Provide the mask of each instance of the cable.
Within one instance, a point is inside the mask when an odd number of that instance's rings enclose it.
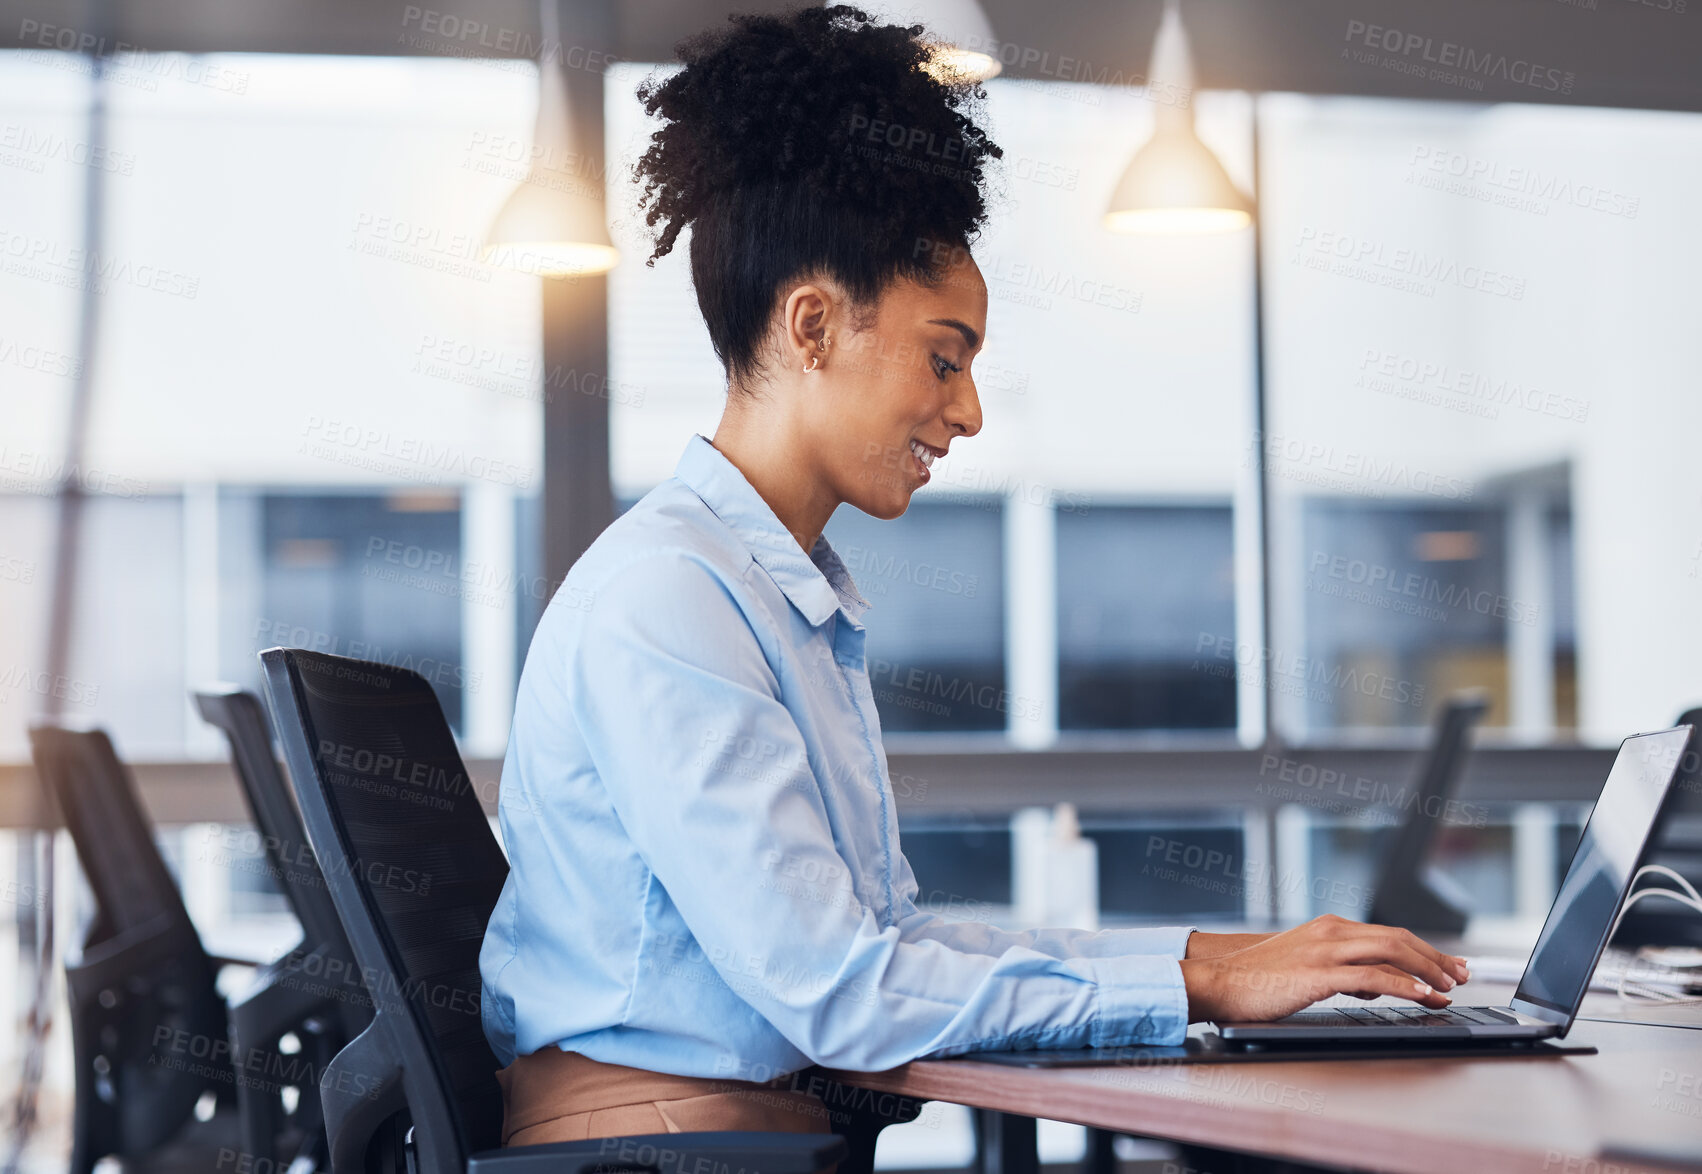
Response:
[[[1632,879],[1632,886],[1644,876],[1652,873],[1664,875],[1675,881],[1692,902],[1702,902],[1702,896],[1687,878],[1666,866],[1651,864],[1639,869]]]
[[[1702,996],[1682,995],[1655,985],[1632,979],[1633,966],[1640,959],[1653,963],[1647,956],[1650,947],[1641,947],[1628,957],[1619,976],[1615,992],[1622,1001],[1646,1005],[1679,1006],[1702,1004]],[[1630,894],[1615,919],[1608,935],[1610,942],[1630,908],[1640,900],[1650,897],[1666,897],[1702,914],[1702,896],[1686,878],[1669,868],[1659,865],[1648,865],[1636,871],[1631,881],[1631,888],[1646,875],[1661,875],[1678,883],[1678,890],[1661,887],[1648,888]]]

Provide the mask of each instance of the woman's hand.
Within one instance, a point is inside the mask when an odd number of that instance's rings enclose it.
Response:
[[[1445,1007],[1452,1001],[1443,993],[1469,978],[1464,959],[1442,953],[1409,931],[1326,915],[1274,936],[1234,935],[1262,939],[1229,953],[1196,955],[1191,938],[1187,956],[1180,963],[1188,996],[1190,1021],[1256,1021],[1280,1018],[1340,992],[1366,998],[1390,995],[1409,999],[1431,1008]]]

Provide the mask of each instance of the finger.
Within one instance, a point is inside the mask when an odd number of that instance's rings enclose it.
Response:
[[[1451,990],[1456,981],[1442,966],[1400,937],[1384,929],[1382,932],[1349,939],[1342,943],[1336,954],[1336,960],[1364,965],[1391,964],[1405,970],[1413,976],[1442,991]]]
[[[1394,965],[1435,988],[1445,991],[1455,986],[1453,978],[1442,968],[1387,930],[1378,927],[1377,932],[1346,939],[1336,944],[1330,955],[1334,961],[1366,966]]]
[[[1457,982],[1466,982],[1469,978],[1469,971],[1464,958],[1441,951],[1420,937],[1408,931],[1402,931],[1410,945],[1431,957]]]
[[[1433,954],[1447,974],[1459,985],[1469,981],[1470,971],[1465,958],[1438,950],[1427,942],[1413,934],[1405,933],[1410,945],[1427,954]]]
[[[1427,984],[1404,974],[1377,966],[1358,966],[1348,965],[1334,968],[1327,973],[1332,989],[1339,993],[1356,992],[1372,992],[1374,996],[1384,995],[1411,1000],[1432,1008],[1440,1008],[1449,1005],[1450,999]]]
[[[1384,971],[1395,978],[1411,983],[1411,976],[1395,967],[1384,965],[1367,968]],[[1350,993],[1354,997],[1367,1000],[1381,997],[1377,991],[1358,990]]]
[[[1457,983],[1451,959],[1427,946],[1423,941],[1409,934],[1395,940],[1397,949],[1405,952],[1400,959],[1391,958],[1391,962],[1401,966],[1438,989],[1445,991],[1451,990]],[[1414,966],[1415,961],[1422,969]]]
[[[1378,927],[1388,929],[1414,948],[1429,957],[1449,974],[1450,978],[1457,982],[1466,982],[1469,978],[1469,970],[1463,957],[1448,954],[1440,950],[1410,931],[1393,927]]]

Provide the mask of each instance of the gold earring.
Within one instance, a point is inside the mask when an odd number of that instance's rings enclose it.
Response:
[[[803,369],[805,373],[814,372],[819,366],[819,358],[812,355],[808,364],[805,365]]]

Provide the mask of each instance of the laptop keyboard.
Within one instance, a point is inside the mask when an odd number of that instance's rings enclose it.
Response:
[[[1434,1010],[1419,1007],[1390,1006],[1386,1007],[1351,1007],[1300,1012],[1286,1018],[1284,1023],[1318,1027],[1388,1026],[1411,1027],[1467,1027],[1481,1025],[1513,1025],[1518,1021],[1489,1008],[1469,1007]]]

